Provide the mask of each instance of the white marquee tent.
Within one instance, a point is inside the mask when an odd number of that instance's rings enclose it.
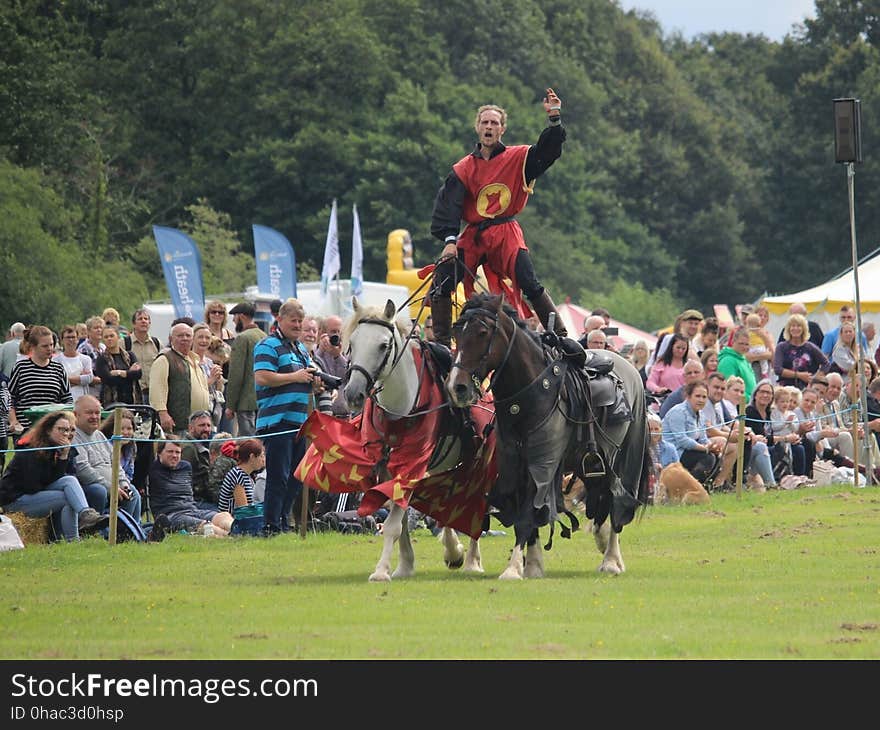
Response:
[[[855,279],[852,268],[822,284],[792,294],[779,296],[765,296],[761,302],[770,312],[769,327],[776,337],[787,321],[788,309],[795,302],[802,302],[807,310],[809,319],[818,323],[824,332],[839,326],[838,314],[841,306],[847,304],[855,306]],[[867,260],[859,264],[859,295],[862,323],[871,322],[880,330],[880,254],[880,248]]]

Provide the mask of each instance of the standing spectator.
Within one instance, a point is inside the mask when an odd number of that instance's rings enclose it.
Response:
[[[0,446],[0,473],[1,475],[5,467],[6,459],[6,450],[10,434],[9,427],[9,412],[11,405],[11,397],[9,391],[9,377],[0,369]]]
[[[236,507],[255,504],[253,476],[265,468],[265,452],[262,443],[256,439],[246,439],[238,443],[237,454],[237,463],[226,473],[219,492],[218,509],[232,513]]]
[[[331,315],[322,319],[317,349],[314,354],[313,359],[320,370],[331,375],[342,378],[346,374],[348,367],[348,359],[342,352],[342,343],[341,339],[342,321],[340,317],[335,315]],[[349,416],[349,410],[341,388],[332,394],[332,412],[334,416],[345,417]]]
[[[225,303],[218,300],[211,300],[205,304],[205,313],[206,321],[212,334],[222,340],[227,344],[231,344],[235,336],[225,325],[228,317]]]
[[[89,317],[86,322],[87,334],[87,338],[77,347],[78,351],[89,356],[92,361],[92,371],[94,376],[88,387],[88,394],[100,398],[100,394],[102,382],[97,373],[96,366],[96,361],[99,354],[104,350],[105,346],[103,339],[104,320],[100,317]]]
[[[81,396],[88,394],[88,385],[93,380],[92,360],[86,355],[77,351],[77,335],[74,326],[64,326],[61,331],[61,338],[62,352],[53,355],[54,359],[61,363],[67,374],[71,392],[74,402]]]
[[[823,352],[830,359],[839,335],[840,325],[836,328],[831,330],[824,335],[821,348]],[[856,319],[856,313],[854,307],[844,304],[839,311],[839,320],[841,324],[848,323],[855,323]],[[860,334],[860,339],[862,347],[867,351],[867,342],[865,341],[864,334]]]
[[[13,434],[19,434],[28,429],[32,424],[26,412],[29,408],[54,404],[73,403],[66,372],[62,364],[52,358],[54,350],[54,337],[52,331],[44,326],[36,325],[26,332],[24,340],[30,348],[30,356],[17,362],[13,368],[9,384],[11,403],[9,415],[9,424]]]
[[[590,331],[586,337],[586,349],[604,350],[607,349],[607,339],[605,334],[602,329],[595,329]]]
[[[690,338],[682,334],[673,334],[669,339],[669,345],[652,367],[647,380],[646,387],[652,394],[663,394],[673,391],[684,384],[684,366],[688,359]]]
[[[780,341],[777,345],[774,352],[773,369],[780,385],[797,387],[802,390],[808,386],[813,376],[821,370],[825,371],[829,365],[828,359],[818,346],[806,338],[808,327],[807,319],[802,314],[792,314],[784,326]]]
[[[182,458],[190,463],[192,471],[192,482],[193,496],[200,510],[212,508],[217,504],[218,493],[210,488],[209,471],[211,466],[209,445],[213,429],[211,414],[206,411],[196,411],[190,415],[186,436],[187,442],[182,442]]]
[[[206,410],[211,406],[207,380],[199,363],[198,356],[192,351],[193,335],[192,327],[185,323],[181,322],[171,326],[170,346],[164,349],[153,363],[150,381],[150,404],[158,413],[162,429],[167,433],[185,433],[190,415],[193,411]]]
[[[303,321],[303,333],[301,341],[305,346],[312,358],[318,345],[318,339],[320,328],[320,322],[318,318],[307,314]],[[270,332],[274,331],[270,328]]]
[[[650,356],[650,352],[646,342],[640,339],[636,341],[630,354],[630,358],[633,365],[639,372],[644,385],[647,380],[647,375],[645,368]]]
[[[854,322],[844,321],[838,329],[838,336],[830,356],[831,364],[827,371],[840,374],[845,384],[849,381],[852,371],[857,368],[859,357],[858,345],[856,343],[856,327]]]
[[[756,381],[767,379],[773,382],[775,375],[771,378],[771,364],[774,353],[774,348],[772,340],[766,329],[762,326],[760,315],[755,312],[746,317],[746,326],[748,330],[750,346],[746,356],[753,369]]]
[[[101,404],[93,396],[83,395],[74,403],[75,433],[72,442],[77,448],[74,460],[74,466],[78,480],[87,492],[85,485],[99,486],[103,490],[100,507],[91,500],[88,501],[100,512],[108,505],[113,478],[112,459],[113,452],[111,443],[101,430]],[[141,514],[141,497],[120,463],[118,475],[119,506],[139,521]]]
[[[862,333],[866,347],[866,358],[871,359],[871,354],[874,350],[874,346],[873,344],[876,337],[876,328],[873,322],[865,321],[862,325]]]
[[[699,311],[694,309],[687,309],[678,315],[674,321],[672,333],[664,335],[659,339],[646,367],[646,372],[649,376],[654,363],[665,354],[672,341],[672,336],[681,334],[690,344],[696,336],[699,330],[703,317]],[[700,359],[693,348],[688,348],[688,357],[692,359]]]
[[[101,316],[104,322],[105,326],[115,327],[121,338],[125,336],[129,333],[128,332],[125,327],[121,325],[120,313],[115,308],[109,307],[104,309]]]
[[[232,345],[229,366],[229,376],[226,388],[226,419],[235,419],[236,427],[235,433],[240,437],[253,435],[256,431],[257,396],[254,376],[255,346],[267,336],[254,321],[255,311],[254,306],[248,302],[243,302],[236,305],[231,311],[234,317],[237,335]]]
[[[149,403],[149,382],[151,366],[162,349],[161,343],[157,337],[150,335],[151,317],[149,311],[144,308],[136,309],[132,317],[132,329],[130,334],[123,336],[123,348],[133,353],[142,370],[142,376],[140,381],[143,404]]]
[[[75,419],[70,411],[57,411],[45,415],[20,440],[29,447],[15,454],[0,483],[0,504],[8,512],[19,511],[30,517],[59,516],[63,537],[70,541],[78,539],[78,535],[95,532],[107,526],[110,517],[101,515],[89,505],[82,487],[75,475],[71,444],[75,429]]]
[[[717,351],[717,347],[720,329],[717,318],[713,317],[707,317],[702,323],[698,334],[691,342],[691,349],[701,356],[705,352],[710,350]]]
[[[181,459],[182,452],[180,444],[174,435],[158,443],[157,457],[150,466],[149,479],[151,508],[158,523],[162,514],[169,521],[171,530],[175,531],[186,530],[190,532],[200,532],[209,523],[212,527],[210,535],[216,537],[227,537],[234,519],[230,513],[218,511],[216,508],[200,509],[194,500],[192,486],[192,469],[188,462]]]
[[[15,322],[9,329],[9,338],[0,347],[0,371],[6,375],[11,377],[12,368],[19,358],[18,357],[25,330],[25,325],[20,322]]]
[[[718,364],[718,352],[714,349],[705,349],[700,357],[700,362],[703,367],[704,377],[706,378],[713,373],[717,372]]]
[[[106,325],[103,331],[104,350],[98,355],[95,366],[97,375],[102,379],[100,402],[105,406],[114,403],[139,404],[143,402],[140,383],[143,372],[133,353],[122,348],[122,341],[116,326]]]
[[[594,315],[590,314],[584,319],[583,328],[583,332],[578,341],[584,348],[587,348],[590,334],[597,330],[601,331],[604,326],[604,319],[599,315]]]
[[[741,326],[734,330],[730,345],[723,348],[719,355],[718,362],[718,370],[728,379],[732,374],[742,378],[745,385],[745,399],[750,399],[752,392],[755,388],[756,382],[754,372],[746,357],[750,347],[750,335],[747,327]]]
[[[302,483],[292,474],[305,453],[306,439],[292,437],[289,431],[298,431],[307,417],[310,397],[315,379],[313,372],[314,365],[300,339],[304,312],[300,302],[291,297],[280,308],[278,320],[278,332],[260,341],[255,348],[254,372],[258,404],[257,433],[264,437],[267,469],[264,507],[267,535],[291,529],[287,519],[294,502],[302,490]]]
[[[207,325],[203,323],[198,323],[193,328],[193,351],[199,359],[200,366],[205,374],[208,385],[210,405],[209,409],[214,427],[218,426],[222,417],[225,400],[223,369],[221,363],[215,363],[210,355],[210,348],[213,341],[223,342],[212,335]]]
[[[788,311],[789,317],[793,315],[800,315],[807,323],[804,336],[806,340],[813,343],[818,349],[822,349],[824,335],[820,326],[815,322],[807,320],[807,310],[805,305],[799,301],[791,304]],[[782,342],[784,331],[779,334],[778,342]]]

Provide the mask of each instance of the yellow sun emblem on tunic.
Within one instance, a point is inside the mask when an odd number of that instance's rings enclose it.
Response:
[[[504,213],[507,209],[511,200],[511,193],[508,187],[501,183],[491,183],[480,190],[477,196],[476,206],[479,214],[484,217],[489,218],[494,218]]]

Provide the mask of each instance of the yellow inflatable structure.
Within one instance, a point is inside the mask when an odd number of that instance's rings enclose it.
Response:
[[[405,286],[412,296],[418,290],[419,294],[410,304],[410,315],[413,319],[418,318],[420,325],[430,314],[430,307],[422,308],[422,299],[428,296],[430,283],[421,288],[425,281],[418,276],[420,268],[415,268],[413,260],[413,245],[409,231],[404,229],[395,229],[388,234],[387,241],[387,272],[386,283]],[[457,301],[461,306],[465,300],[463,285],[459,284],[457,290]],[[477,275],[485,288],[486,283],[482,275],[482,269],[478,269]]]

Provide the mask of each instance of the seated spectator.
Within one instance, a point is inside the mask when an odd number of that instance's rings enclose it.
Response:
[[[232,513],[236,507],[255,504],[253,476],[265,468],[265,453],[262,443],[256,439],[244,439],[238,443],[236,465],[229,470],[225,476],[219,492],[218,507],[221,511]]]
[[[670,464],[678,461],[678,454],[673,444],[663,439],[662,428],[662,421],[660,417],[653,413],[648,413],[647,418],[650,437],[649,448],[655,472],[659,475],[662,469]]]
[[[776,345],[773,362],[773,369],[780,385],[793,386],[803,389],[808,386],[812,377],[820,371],[824,372],[829,366],[829,361],[821,349],[807,339],[807,320],[801,314],[793,314],[788,319],[782,333],[780,342]]]
[[[802,391],[799,405],[794,408],[794,413],[797,420],[798,430],[802,437],[802,445],[804,445],[806,474],[812,477],[812,467],[817,454],[822,454],[825,447],[824,443],[820,447],[819,443],[823,438],[816,419],[817,414],[816,409],[820,401],[819,393],[809,385]]]
[[[21,512],[30,517],[59,516],[63,537],[69,541],[78,539],[80,534],[90,534],[106,527],[110,517],[100,514],[88,504],[84,490],[76,477],[74,468],[75,450],[70,446],[75,430],[75,417],[70,411],[55,411],[44,416],[23,436],[20,443],[28,448],[16,453],[0,481],[0,505],[8,512]]]
[[[94,396],[85,395],[80,397],[74,405],[75,429],[73,443],[77,448],[74,464],[77,477],[82,485],[99,485],[103,488],[102,503],[97,511],[103,511],[108,505],[113,479],[113,456],[111,443],[100,429],[101,421],[101,405]],[[119,506],[139,521],[141,514],[141,497],[120,464],[118,475]]]
[[[209,478],[209,473],[211,464],[209,445],[213,430],[213,421],[210,413],[205,410],[192,412],[189,418],[187,431],[181,444],[182,448],[182,459],[191,464],[192,474],[192,486],[194,499],[200,509],[210,509],[216,506],[218,499],[219,493],[212,491]]]
[[[700,312],[689,308],[676,317],[671,334],[662,334],[659,339],[646,367],[646,372],[649,376],[654,363],[662,357],[672,342],[672,335],[678,334],[684,337],[689,344],[693,341],[699,330],[703,318]],[[693,348],[689,347],[687,356],[692,359],[699,359],[699,356]]]
[[[227,537],[234,521],[231,513],[219,511],[215,508],[209,509],[199,509],[193,496],[192,483],[192,468],[188,462],[181,460],[182,451],[177,437],[171,435],[158,443],[157,458],[150,466],[149,479],[151,508],[158,522],[161,515],[165,516],[174,532],[182,530],[196,533],[202,531],[205,525],[212,524],[214,537]]]
[[[841,419],[845,428],[852,434],[854,420],[857,424],[857,434],[860,447],[859,454],[859,462],[861,466],[868,463],[868,450],[870,449],[871,464],[875,467],[880,466],[880,451],[877,447],[876,439],[869,435],[866,439],[863,420],[860,414],[861,398],[859,378],[851,378],[846,384],[838,400],[840,408]],[[870,387],[867,394],[869,399],[868,408],[868,416],[869,430],[871,417]],[[867,379],[868,383],[873,382]]]
[[[137,443],[133,439],[136,428],[136,419],[133,413],[124,408],[120,418],[120,434],[121,438],[120,465],[131,483],[134,484],[135,468],[137,453]],[[114,435],[115,421],[115,414],[111,413],[101,424],[100,430],[108,440]]]
[[[830,360],[839,335],[840,327],[838,326],[825,334],[823,338],[821,348],[823,352]],[[856,312],[853,306],[844,304],[839,311],[839,320],[841,325],[848,322],[855,325],[856,319]],[[867,353],[867,342],[864,337],[860,332],[861,345]]]
[[[817,408],[818,413],[817,426],[826,444],[826,450],[822,458],[832,458],[836,455],[850,462],[847,466],[851,466],[854,455],[854,447],[851,433],[847,429],[842,416],[840,404],[838,400],[843,390],[843,381],[840,373],[829,373],[822,381],[814,380],[814,386],[818,386],[822,399]],[[820,388],[824,381],[824,391]]]
[[[236,465],[236,452],[237,446],[230,432],[219,432],[213,436],[209,445],[209,453],[210,465],[208,475],[208,492],[218,494],[224,477],[229,470]]]
[[[688,384],[685,388],[685,401],[669,410],[662,422],[663,438],[671,443],[676,449],[678,460],[697,480],[703,483],[713,477],[713,487],[720,488],[723,482],[718,480],[717,460],[724,450],[724,439],[709,437],[701,414],[708,400],[708,392],[706,384],[702,380]]]
[[[744,473],[748,474],[748,485],[753,488],[771,486],[775,484],[775,480],[767,440],[764,435],[755,433],[746,422],[743,430],[748,439],[744,445]],[[722,422],[729,425],[738,434],[739,424],[734,425],[734,419],[738,417],[740,403],[745,407],[745,386],[742,378],[734,375],[725,380],[724,396],[718,404]],[[710,390],[710,400],[712,395]]]
[[[791,465],[791,472],[797,476],[807,475],[807,470],[805,458],[805,449],[803,445],[798,423],[787,387],[783,386],[777,386],[774,393],[770,416],[772,430],[776,446]]]
[[[700,357],[700,362],[703,368],[704,377],[706,378],[713,373],[717,372],[718,364],[718,352],[713,349],[705,349]]]
[[[142,375],[142,369],[133,353],[124,349],[119,331],[113,325],[106,325],[103,329],[103,336],[104,349],[97,354],[94,365],[95,373],[101,378],[100,403],[105,406],[115,403],[138,404],[144,403],[140,382]]]
[[[670,393],[663,401],[659,409],[659,415],[661,419],[665,416],[669,409],[685,400],[684,389],[689,382],[706,381],[701,363],[693,360],[688,360],[685,364],[683,370],[684,380],[684,384]]]
[[[684,384],[684,365],[689,355],[689,340],[682,334],[673,334],[670,339],[670,343],[665,352],[660,356],[651,369],[646,384],[646,389],[655,394],[662,394],[671,392]]]

